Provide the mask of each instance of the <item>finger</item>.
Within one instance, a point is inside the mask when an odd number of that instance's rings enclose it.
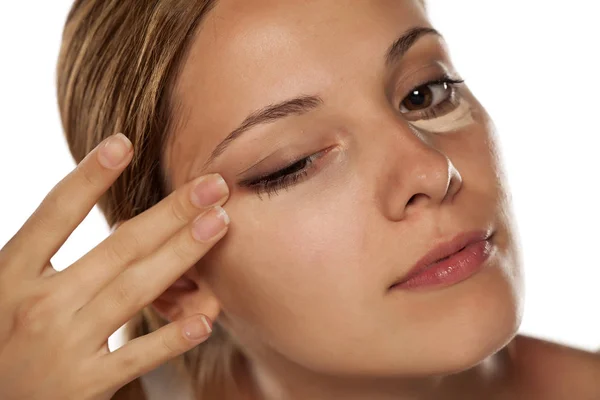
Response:
[[[219,174],[210,174],[190,182],[168,196],[155,206],[120,226],[116,231],[101,243],[64,271],[63,276],[56,278],[61,280],[65,287],[72,287],[76,292],[76,296],[73,300],[78,309],[98,293],[102,288],[116,277],[134,261],[142,258],[155,251],[171,237],[192,221],[191,220],[216,205],[221,205],[225,203],[229,195],[227,184]]]
[[[196,315],[169,324],[149,334],[133,339],[115,351],[104,356],[101,364],[102,372],[97,375],[119,388],[139,377],[153,370],[168,361],[182,354],[208,339],[212,329],[212,323],[205,315]]]
[[[24,265],[29,270],[22,272],[39,274],[50,259],[64,243],[73,231],[79,225],[96,203],[101,195],[111,186],[131,160],[133,152],[131,142],[122,134],[110,136],[88,154],[77,166],[50,191],[38,207],[3,250],[15,255],[20,262],[15,264],[21,269]]]
[[[224,236],[228,228],[229,219],[224,209],[218,206],[201,216],[170,239],[154,253],[144,259],[137,261],[129,268],[124,271],[104,288],[87,304],[78,311],[75,317],[80,320],[79,324],[89,337],[96,337],[100,343],[126,322],[141,309],[153,301],[209,251],[212,246]]]

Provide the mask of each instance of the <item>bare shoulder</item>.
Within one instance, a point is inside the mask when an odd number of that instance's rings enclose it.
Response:
[[[518,374],[524,390],[537,398],[551,400],[568,398],[586,400],[600,400],[600,353],[595,353],[540,339],[527,336],[519,335],[514,340],[510,347],[518,366]]]

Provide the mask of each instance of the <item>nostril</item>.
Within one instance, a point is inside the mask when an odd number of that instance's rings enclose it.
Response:
[[[412,196],[407,203],[407,206],[412,205],[413,205],[418,202],[420,198],[423,198],[425,200],[430,199],[428,198],[430,197],[425,194],[421,193],[417,193]]]

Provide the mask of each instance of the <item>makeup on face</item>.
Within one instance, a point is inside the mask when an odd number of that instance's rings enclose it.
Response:
[[[461,98],[460,103],[456,109],[445,115],[436,118],[419,120],[410,122],[412,125],[419,129],[435,133],[445,133],[458,130],[475,123],[472,112],[472,109],[466,100]]]

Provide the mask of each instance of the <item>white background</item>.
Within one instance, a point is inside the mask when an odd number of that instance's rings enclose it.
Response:
[[[589,350],[600,349],[600,210],[600,149],[600,80],[598,2],[587,0],[556,1],[514,0],[491,1],[471,0],[429,0],[431,16],[435,26],[445,35],[459,71],[493,117],[500,132],[502,149],[513,195],[523,248],[527,289],[525,314],[520,332]],[[75,167],[61,132],[55,94],[55,68],[62,28],[71,0],[0,1],[0,246],[11,237],[55,183]],[[108,227],[95,208],[52,260],[57,269],[63,269],[88,251],[108,235]]]

